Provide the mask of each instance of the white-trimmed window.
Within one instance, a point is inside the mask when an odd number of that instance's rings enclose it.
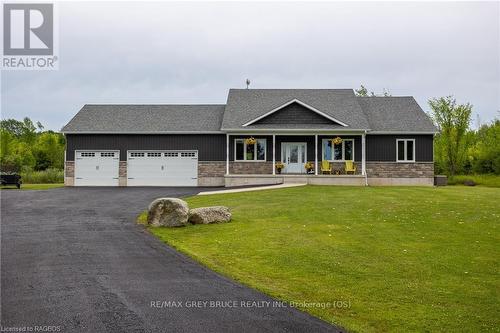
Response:
[[[256,139],[256,142],[253,144],[247,144],[244,139],[235,139],[235,161],[266,161],[266,139]]]
[[[415,162],[415,139],[396,139],[396,158],[397,162]]]
[[[323,160],[332,161],[354,161],[354,139],[343,139],[341,144],[333,144],[331,139],[323,139],[322,144]]]

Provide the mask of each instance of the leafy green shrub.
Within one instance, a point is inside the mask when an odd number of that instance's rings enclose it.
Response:
[[[484,125],[479,129],[475,135],[475,144],[469,148],[469,154],[473,172],[480,174],[492,173],[500,176],[500,120],[498,119],[490,124]]]
[[[60,183],[64,183],[64,171],[59,169],[50,168],[42,171],[35,171],[25,168],[21,173],[22,182],[26,184],[41,184]]]

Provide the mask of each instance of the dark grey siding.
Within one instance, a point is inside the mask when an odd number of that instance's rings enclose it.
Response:
[[[226,138],[224,134],[197,134],[163,135],[143,135],[121,134],[71,134],[66,136],[67,142],[67,147],[66,160],[74,161],[74,150],[94,150],[107,149],[120,150],[120,160],[126,161],[127,157],[127,150],[198,150],[199,155],[198,158],[201,161],[226,161],[225,149],[226,145]]]
[[[293,103],[260,120],[254,124],[333,124],[332,121],[305,107],[297,103]]]
[[[396,161],[396,139],[415,139],[416,162],[433,162],[433,135],[367,135],[366,140],[367,147],[366,148],[366,157],[367,161],[389,161],[393,162]]]

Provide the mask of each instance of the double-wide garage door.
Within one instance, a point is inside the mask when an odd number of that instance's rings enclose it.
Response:
[[[197,186],[197,176],[198,160],[197,151],[129,151],[127,158],[127,182],[128,186]]]
[[[197,186],[198,151],[177,151],[170,150],[166,151],[127,151],[127,186]],[[119,151],[75,151],[75,186],[118,186],[119,176]]]

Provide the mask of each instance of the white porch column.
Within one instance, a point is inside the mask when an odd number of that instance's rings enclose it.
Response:
[[[275,151],[275,136],[273,133],[273,135],[272,142],[273,140],[272,147],[272,152],[273,156],[272,163],[272,174],[274,175],[276,174],[275,169],[276,162]]]
[[[365,176],[366,174],[366,130],[365,133],[362,134],[362,175]]]
[[[314,169],[315,171],[315,175],[318,175],[318,136],[316,133],[315,138],[315,165]]]
[[[226,175],[229,175],[229,134],[226,134]]]

